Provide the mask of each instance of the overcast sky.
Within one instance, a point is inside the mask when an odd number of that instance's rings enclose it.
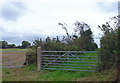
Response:
[[[100,29],[97,28],[97,26],[107,22],[108,20],[109,22],[109,17],[116,16],[118,13],[118,0],[1,0],[0,3],[0,12],[1,10],[0,17],[0,33],[2,34],[2,38],[0,40],[5,40],[9,42],[7,43],[14,43],[18,45],[24,40],[26,40],[30,42],[32,42],[32,40],[38,37],[44,38],[48,36],[53,37],[59,36],[66,35],[64,30],[58,25],[59,22],[66,23],[68,28],[69,34],[71,34],[74,28],[73,23],[75,23],[76,20],[85,22],[89,25],[92,30],[94,37],[95,38],[96,38],[100,37],[99,32],[100,34]],[[95,39],[95,41],[98,45],[99,44],[99,40],[97,39]]]

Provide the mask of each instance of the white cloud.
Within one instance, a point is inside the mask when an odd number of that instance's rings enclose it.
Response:
[[[91,0],[92,1],[84,0],[29,0],[22,0],[22,1],[26,8],[24,12],[25,13],[20,16],[19,15],[16,21],[9,21],[1,20],[4,21],[0,25],[1,26],[3,31],[2,33],[8,35],[4,35],[3,38],[7,40],[8,36],[10,38],[14,38],[16,37],[12,36],[11,35],[15,35],[17,37],[19,37],[19,41],[21,41],[26,38],[27,41],[27,38],[30,42],[34,37],[40,36],[41,38],[42,36],[44,37],[48,35],[48,36],[65,35],[65,31],[57,24],[60,22],[64,22],[68,24],[69,31],[72,32],[72,29],[75,27],[72,25],[76,20],[80,21],[83,21],[87,23],[91,26],[92,30],[94,33],[94,35],[98,35],[99,29],[97,29],[97,25],[100,25],[104,23],[109,20],[109,17],[116,15],[117,15],[117,12],[113,10],[110,10],[108,14],[106,11],[112,6],[112,0],[108,1],[109,0],[103,0],[104,4],[101,5],[104,5],[104,9],[102,9],[102,6],[98,3],[103,1]],[[15,43],[15,40],[11,41],[13,42],[14,41]],[[4,6],[7,7],[7,5]],[[16,0],[19,1],[21,0]],[[11,1],[13,0],[9,0]],[[19,11],[18,9],[17,11]],[[18,42],[17,40],[16,42]]]
[[[23,13],[25,9],[25,7],[23,3],[21,2],[4,2],[1,7],[2,9],[1,8],[2,14],[1,12],[3,20],[8,21],[10,20],[15,21],[19,18],[17,17],[20,17]]]

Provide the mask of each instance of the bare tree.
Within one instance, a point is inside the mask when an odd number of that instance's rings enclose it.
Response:
[[[68,37],[67,40],[67,42],[70,42],[70,34],[69,36],[68,31],[66,27],[68,25],[65,23],[58,23],[62,28],[63,30],[64,28]]]

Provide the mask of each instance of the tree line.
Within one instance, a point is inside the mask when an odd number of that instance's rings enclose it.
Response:
[[[58,23],[63,26],[62,27],[64,30],[65,28],[66,34],[66,36],[62,36],[61,40],[59,36],[57,36],[51,39],[49,36],[44,40],[41,39],[43,38],[38,38],[33,41],[33,45],[32,47],[36,49],[39,45],[42,49],[43,50],[47,50],[47,51],[51,50],[58,51],[63,51],[61,50],[66,51],[64,50],[69,51],[77,51],[84,50],[89,51],[94,50],[98,48],[97,44],[95,43],[93,38],[93,34],[90,27],[89,26],[89,25],[84,22],[82,22],[76,21],[74,25],[75,25],[75,27],[72,34],[70,35],[67,29],[67,27],[65,27],[63,23]]]
[[[27,41],[22,41],[22,45],[17,46],[14,44],[10,44],[6,41],[0,41],[0,48],[4,49],[9,48],[18,48],[22,49],[29,48],[31,47],[31,43],[30,43]]]

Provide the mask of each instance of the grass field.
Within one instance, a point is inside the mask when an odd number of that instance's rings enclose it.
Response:
[[[33,65],[31,65],[27,67],[17,68],[2,68],[2,80],[5,81],[113,81],[115,78],[115,74],[116,70],[114,69],[109,70],[111,71],[106,71],[99,73],[101,72],[94,72],[78,71],[72,71],[56,70],[42,70],[39,72],[37,72],[37,67]],[[4,49],[2,50],[13,51],[27,51],[27,49]]]
[[[0,49],[0,51],[28,51],[28,49],[23,49],[15,48],[11,48],[9,49]]]

